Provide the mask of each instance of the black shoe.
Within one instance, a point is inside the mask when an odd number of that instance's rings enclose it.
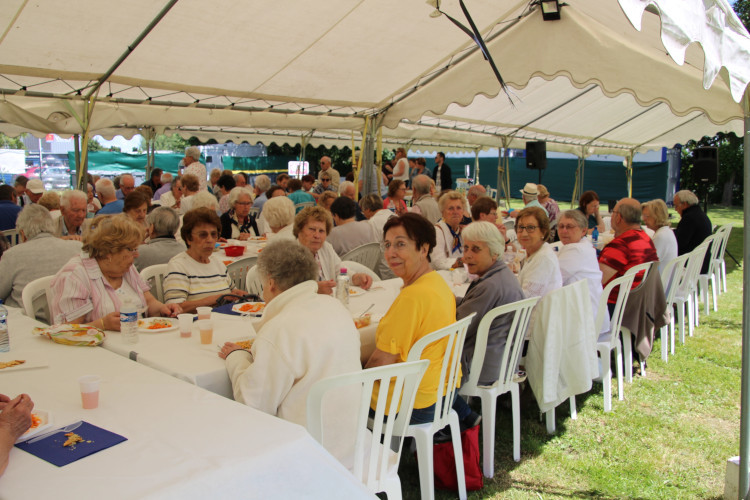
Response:
[[[447,426],[442,429],[434,434],[433,439],[434,444],[450,442],[452,441],[452,437],[451,433],[450,426]]]
[[[481,415],[473,411],[472,411],[470,415],[463,419],[460,423],[460,428],[461,432],[479,425],[482,419]]]

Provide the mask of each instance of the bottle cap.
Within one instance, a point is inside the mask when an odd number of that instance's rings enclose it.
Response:
[[[347,272],[347,268],[343,267],[341,268],[340,269],[340,274],[346,274]]]

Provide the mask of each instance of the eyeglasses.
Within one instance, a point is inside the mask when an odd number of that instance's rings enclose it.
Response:
[[[464,253],[470,252],[475,254],[483,252],[483,248],[476,245],[471,246],[471,247],[467,245],[464,245],[463,250],[464,248]]]
[[[399,251],[405,250],[409,245],[405,240],[399,240],[394,243],[388,242],[381,242],[381,248],[383,252],[384,252],[394,246],[396,250]]]
[[[320,182],[330,182],[331,180],[332,179],[324,178],[320,180],[322,181]]]
[[[236,203],[235,201],[235,205],[239,205],[246,206],[251,205],[251,202],[241,202],[237,201]]]
[[[205,231],[201,231],[197,233],[192,233],[192,237],[199,239],[206,239],[210,237],[212,239],[218,239],[218,232],[216,231],[209,232]]]
[[[529,233],[533,232],[541,226],[535,226],[531,225],[529,226],[517,226],[517,229],[516,227],[518,233],[525,232]]]
[[[569,230],[574,229],[579,227],[575,225],[568,225],[558,224],[558,229],[559,229]]]

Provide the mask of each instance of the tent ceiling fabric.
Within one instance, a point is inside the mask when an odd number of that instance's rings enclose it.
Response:
[[[514,99],[512,106],[473,42],[444,16],[430,18],[433,8],[421,0],[330,0],[304,3],[288,0],[275,2],[215,0],[207,14],[205,1],[179,0],[100,87],[90,126],[91,133],[130,135],[148,127],[206,139],[298,142],[307,133],[310,144],[350,145],[352,130],[358,144],[368,115],[383,114],[385,144],[405,144],[450,150],[474,150],[500,146],[523,147],[527,140],[547,140],[550,151],[620,153],[653,149],[724,131],[742,132],[742,109],[738,102],[750,79],[750,40],[726,0],[568,0],[560,21],[543,22],[538,8],[527,1],[465,0]],[[0,14],[0,130],[14,135],[24,130],[68,136],[83,131],[84,98],[167,4],[146,0],[107,3],[107,16],[101,15],[101,2],[73,0],[62,6],[53,0],[7,0]],[[464,20],[457,0],[444,0],[439,8],[457,19]]]

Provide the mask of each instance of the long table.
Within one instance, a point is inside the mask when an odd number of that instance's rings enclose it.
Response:
[[[0,372],[0,388],[11,397],[23,392],[31,396],[37,408],[49,411],[58,428],[81,419],[127,437],[127,441],[60,468],[16,448],[11,451],[10,464],[0,480],[1,499],[54,498],[58,500],[105,497],[110,499],[157,498],[201,499],[212,498],[373,498],[358,481],[299,426],[268,415],[162,373],[98,347],[74,347],[60,345],[30,334],[32,327],[42,325],[23,315],[19,309],[10,308],[11,352],[0,355],[0,360],[25,359],[27,363],[48,365],[33,369]],[[89,374],[102,376],[100,403],[96,410],[82,410],[77,378]]]

